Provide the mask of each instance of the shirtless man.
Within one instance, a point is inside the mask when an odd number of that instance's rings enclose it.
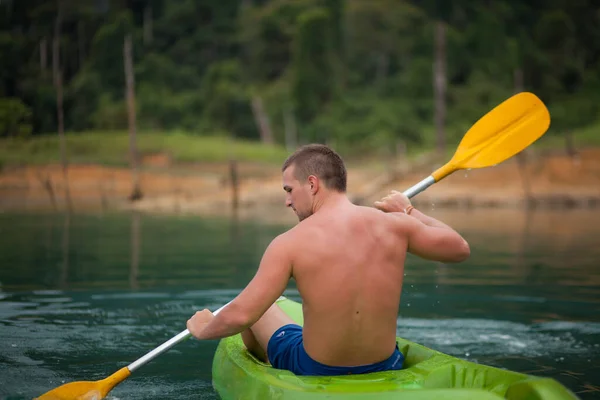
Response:
[[[404,273],[404,264],[407,252],[432,260],[450,263],[463,261],[471,254],[467,242],[452,228],[412,207],[408,198],[400,192],[393,192],[375,204],[375,208],[353,205],[346,195],[346,169],[340,156],[325,145],[308,145],[300,148],[286,160],[282,168],[286,203],[298,216],[299,224],[274,239],[266,249],[255,276],[243,291],[215,317],[209,310],[198,311],[187,323],[188,330],[198,339],[218,339],[242,332],[244,343],[253,354],[277,368],[289,370],[299,375],[338,375],[400,369],[404,360],[396,345],[396,325]],[[274,303],[286,288],[290,278],[294,278],[302,299],[304,327],[298,326]]]

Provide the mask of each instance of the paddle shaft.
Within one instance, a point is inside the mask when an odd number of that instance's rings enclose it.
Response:
[[[170,349],[174,346],[183,341],[189,338],[191,334],[188,329],[184,330],[175,336],[154,349],[138,359],[127,366],[130,372],[133,372],[140,367],[144,365],[152,360]],[[212,313],[216,315],[227,306],[231,302],[229,302]]]
[[[411,198],[423,191],[436,182],[433,176],[429,176],[413,186],[403,192],[403,194],[407,196],[409,198]]]

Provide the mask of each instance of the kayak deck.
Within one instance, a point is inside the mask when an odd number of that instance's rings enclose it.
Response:
[[[276,369],[258,360],[246,350],[239,334],[220,341],[213,362],[213,385],[222,399],[329,399],[333,398],[356,399],[370,398],[419,400],[430,399],[442,400],[465,399],[497,400],[501,399],[520,400],[557,400],[578,399],[575,395],[557,381],[550,378],[543,378],[478,364],[447,355],[401,338],[397,338],[398,347],[405,357],[404,369],[397,371],[390,371],[356,375],[332,376],[297,376],[288,371]],[[296,323],[303,324],[301,304],[284,298],[277,303]]]

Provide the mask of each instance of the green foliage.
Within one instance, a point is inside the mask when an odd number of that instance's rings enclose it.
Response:
[[[333,53],[332,40],[329,29],[330,17],[326,9],[322,8],[315,8],[304,12],[298,18],[298,28],[293,59],[293,68],[294,74],[292,92],[295,103],[297,114],[302,121],[310,123],[328,103],[333,96]],[[322,140],[325,138],[312,136],[310,140]]]
[[[109,94],[104,94],[99,100],[97,107],[91,116],[91,120],[93,128],[99,130],[118,130],[127,128],[127,108],[124,100],[112,100]]]
[[[349,95],[328,109],[327,113],[321,114],[317,120],[308,128],[315,130],[313,136],[318,136],[323,132],[329,132],[329,141],[333,143],[348,154],[359,152],[369,152],[384,148],[394,147],[398,141],[409,143],[422,143],[423,139],[420,135],[421,127],[413,112],[407,108],[399,107],[394,98],[380,98],[373,93],[356,92]]]
[[[13,98],[0,98],[0,137],[25,137],[30,135],[32,130],[31,119],[31,111],[21,100]]]
[[[280,164],[285,160],[287,153],[281,146],[268,146],[245,140],[232,140],[223,135],[199,136],[180,131],[152,132],[143,131],[138,133],[138,149],[141,155],[161,153],[167,154],[176,162],[224,162],[234,156],[240,161],[264,162]],[[97,131],[78,134],[66,134],[67,145],[71,162],[101,163],[106,165],[127,166],[129,146],[127,133],[123,131]],[[0,165],[60,163],[58,135],[40,135],[29,139],[17,138],[0,138]]]
[[[123,48],[124,34],[132,33],[136,89],[137,120],[140,131],[166,132],[180,129],[198,135],[222,134],[252,140],[260,138],[251,106],[252,97],[261,97],[277,143],[285,143],[284,125],[292,111],[299,134],[298,142],[327,141],[349,150],[376,149],[404,142],[410,147],[433,145],[433,78],[434,27],[440,19],[447,24],[447,143],[456,142],[481,115],[519,89],[535,92],[546,102],[552,112],[552,136],[596,125],[600,109],[600,17],[595,0],[536,2],[495,1],[491,2],[392,0],[185,0],[139,0],[128,2],[108,0],[93,2],[63,1],[59,62],[64,82],[64,117],[69,136],[90,130],[126,130]],[[52,42],[59,3],[40,0],[0,1],[0,97],[2,101],[2,135],[43,134],[57,130],[56,91],[53,81]]]
[[[242,83],[241,67],[235,59],[213,64],[206,73],[201,86],[201,94],[203,105],[203,115],[207,130],[218,131],[223,130],[235,133],[241,137],[254,138],[259,137],[254,123],[248,94]]]
[[[73,103],[68,114],[69,126],[76,131],[81,131],[96,126],[97,121],[94,121],[94,117],[102,113],[100,108],[105,107],[110,95],[103,90],[102,80],[99,73],[90,68],[86,68],[75,76],[68,88],[67,98],[72,99]],[[54,90],[50,89],[50,95],[54,95]]]
[[[240,56],[246,64],[248,78],[255,82],[263,82],[277,79],[284,75],[291,61],[293,42],[299,15],[315,6],[318,0],[273,0],[262,6],[253,6],[242,9],[239,19],[239,39],[241,46],[241,52]]]

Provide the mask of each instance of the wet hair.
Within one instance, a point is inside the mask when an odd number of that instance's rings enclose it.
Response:
[[[300,181],[305,181],[311,174],[322,180],[327,188],[340,192],[345,193],[347,184],[347,172],[342,158],[333,150],[326,145],[318,144],[309,144],[300,147],[292,154],[287,158],[282,167],[282,172],[291,166],[295,166],[294,176]]]

